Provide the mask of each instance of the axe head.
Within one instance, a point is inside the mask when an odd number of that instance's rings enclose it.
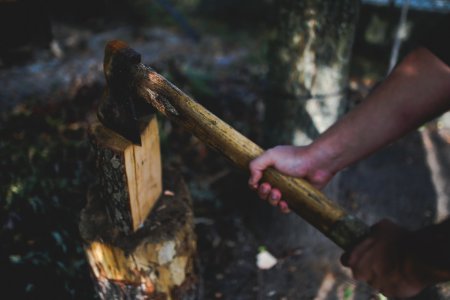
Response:
[[[107,127],[118,133],[135,144],[141,145],[140,135],[142,130],[139,127],[138,119],[143,116],[148,115],[154,112],[151,106],[146,103],[138,95],[136,87],[137,83],[135,74],[140,72],[142,67],[140,54],[128,47],[128,45],[121,41],[115,40],[108,43],[105,48],[104,67],[104,73],[107,85],[102,100],[99,105],[97,112],[98,117],[101,123]]]

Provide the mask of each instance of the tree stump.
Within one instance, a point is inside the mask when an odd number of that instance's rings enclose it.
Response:
[[[136,145],[98,122],[91,124],[89,134],[97,169],[97,181],[89,190],[87,205],[81,215],[80,232],[85,244],[85,250],[101,299],[163,299],[167,300],[194,299],[195,286],[194,261],[196,250],[196,241],[193,226],[192,206],[189,192],[181,177],[173,172],[167,172],[164,182],[162,176],[158,129],[156,115],[140,119],[139,124],[141,145]],[[161,196],[163,183],[167,192]]]
[[[154,115],[140,120],[142,146],[136,145],[104,126],[99,122],[95,122],[90,126],[89,135],[95,157],[99,189],[99,197],[110,199],[106,204],[108,215],[116,228],[126,234],[136,231],[142,224],[148,215],[162,191],[161,178],[161,161],[158,128],[156,116]]]
[[[107,199],[102,196],[100,185],[96,185],[90,189],[87,207],[82,211],[80,226],[81,237],[86,241],[85,249],[101,299],[165,299],[170,300],[185,299],[196,299],[194,263],[196,250],[196,241],[193,226],[193,220],[191,200],[187,187],[180,176],[168,171],[163,182],[166,190],[171,190],[160,197],[151,214],[137,231],[127,236],[118,230],[110,220],[107,211]]]

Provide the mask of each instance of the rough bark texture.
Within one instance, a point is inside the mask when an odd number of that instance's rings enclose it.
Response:
[[[277,2],[279,20],[269,50],[269,71],[268,78],[270,83],[266,105],[266,141],[267,145],[284,144],[304,144],[314,138],[338,119],[345,109],[345,101],[349,62],[359,7],[359,0],[327,1],[307,0],[303,1],[293,0],[283,0]]]
[[[99,188],[99,197],[107,200],[107,210],[110,218],[117,229],[125,233],[129,233],[136,230],[144,221],[161,193],[161,163],[158,130],[156,116],[141,120],[140,125],[143,129],[141,134],[142,146],[135,145],[101,124],[97,122],[91,124],[89,135],[96,161],[97,176]]]
[[[192,205],[188,189],[179,175],[172,172],[166,172],[164,183],[165,189],[173,192],[173,196],[169,195],[164,195],[160,197],[154,210],[139,230],[130,235],[125,235],[116,230],[110,221],[106,211],[107,200],[99,195],[100,186],[91,188],[88,198],[88,206],[82,211],[80,226],[81,235],[85,242],[85,249],[101,299],[174,299],[195,299],[195,286],[196,280],[194,269],[194,264],[196,249],[196,240],[193,225]]]

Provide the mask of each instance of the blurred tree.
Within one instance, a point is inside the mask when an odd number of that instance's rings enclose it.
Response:
[[[266,144],[272,146],[276,144],[305,144],[316,137],[338,119],[345,110],[346,104],[346,91],[350,58],[359,8],[359,0],[326,1],[322,0],[282,0],[273,4],[278,12],[278,19],[269,48],[269,71],[268,78],[269,82],[266,103],[266,121],[265,140]]]
[[[264,128],[264,143],[267,148],[279,144],[306,144],[316,137],[338,119],[345,112],[347,103],[346,98],[349,64],[360,3],[359,0],[328,1],[324,0],[281,0],[274,3],[278,20],[275,24],[268,50],[269,72],[267,78],[269,82],[266,93],[266,112]],[[310,227],[305,221],[293,214],[282,215],[268,205],[255,203],[256,213],[254,217],[256,231],[264,241],[276,248],[285,249],[300,247],[323,241],[316,236],[317,232]],[[338,184],[329,184],[330,190]],[[334,193],[333,189],[327,193]]]

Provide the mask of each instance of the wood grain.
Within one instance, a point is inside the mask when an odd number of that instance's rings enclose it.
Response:
[[[98,122],[93,123],[90,128],[90,141],[93,146],[97,169],[97,177],[101,188],[101,196],[110,199],[107,206],[110,217],[120,231],[127,233],[137,230],[144,222],[162,192],[161,171],[161,159],[159,143],[159,136],[156,115],[140,121],[142,128],[141,136],[142,146],[136,145]]]

